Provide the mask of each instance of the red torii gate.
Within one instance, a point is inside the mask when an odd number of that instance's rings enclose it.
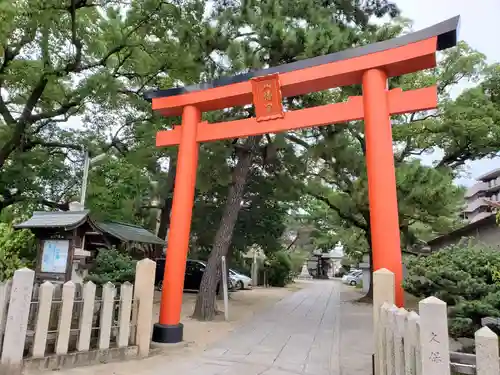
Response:
[[[459,16],[422,30],[386,41],[250,73],[220,79],[210,83],[150,92],[144,96],[152,102],[152,109],[166,116],[182,115],[182,124],[157,133],[156,142],[157,147],[179,145],[176,177],[166,259],[159,323],[154,325],[153,342],[175,343],[183,340],[183,326],[180,322],[184,278],[195,190],[199,143],[326,125],[365,119],[366,156],[370,209],[370,220],[374,270],[386,268],[395,273],[397,306],[403,306],[402,269],[395,174],[390,115],[430,109],[437,107],[437,91],[435,86],[404,92],[400,89],[387,90],[387,78],[436,67],[436,52],[456,45]],[[330,104],[306,109],[284,112],[281,97],[296,96],[331,88],[362,83],[363,95],[352,97],[346,102]],[[256,118],[210,124],[201,121],[201,113],[254,103]]]

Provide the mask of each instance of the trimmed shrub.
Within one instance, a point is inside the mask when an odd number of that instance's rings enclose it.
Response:
[[[267,261],[268,277],[268,281],[271,286],[281,287],[285,286],[292,281],[292,272],[293,264],[291,258],[289,254],[283,251],[275,252]]]
[[[91,281],[98,285],[104,284],[108,282],[115,283],[120,283],[129,282],[134,283],[135,275],[136,261],[129,255],[114,248],[110,249],[99,249],[95,262],[86,279],[87,281]]]
[[[434,296],[446,302],[449,307],[449,327],[450,335],[454,337],[473,337],[475,331],[481,328],[481,318],[488,316],[500,317],[500,250],[481,244],[475,244],[465,241],[432,254],[426,257],[422,256],[408,258],[407,265],[408,274],[403,284],[405,290],[417,297],[424,298],[430,296]]]

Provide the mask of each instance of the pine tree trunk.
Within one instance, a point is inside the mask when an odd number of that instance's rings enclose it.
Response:
[[[244,145],[243,149],[232,174],[232,183],[229,189],[227,200],[219,226],[215,236],[213,245],[201,283],[193,315],[194,318],[205,321],[212,320],[216,313],[216,293],[217,285],[220,279],[221,271],[221,257],[226,255],[232,240],[233,231],[238,217],[245,188],[248,174],[252,165],[253,155],[258,146],[262,136],[255,136],[248,138]]]

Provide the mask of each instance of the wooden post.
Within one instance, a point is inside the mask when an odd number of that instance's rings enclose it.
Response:
[[[228,321],[229,319],[228,302],[228,289],[227,270],[226,257],[222,256],[221,262],[223,287],[224,308],[224,310],[225,320]]]

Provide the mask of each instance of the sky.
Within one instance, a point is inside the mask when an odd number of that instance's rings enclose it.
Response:
[[[500,0],[394,0],[402,12],[402,16],[414,20],[413,29],[416,31],[460,14],[461,19],[458,38],[467,42],[470,46],[486,55],[489,63],[500,62],[500,44],[498,40],[500,33],[500,22],[498,18],[500,11]],[[466,174],[456,182],[462,185],[469,186],[473,184],[475,178],[493,169],[500,167],[500,158],[482,160],[468,163]],[[433,160],[425,160],[426,163]]]

